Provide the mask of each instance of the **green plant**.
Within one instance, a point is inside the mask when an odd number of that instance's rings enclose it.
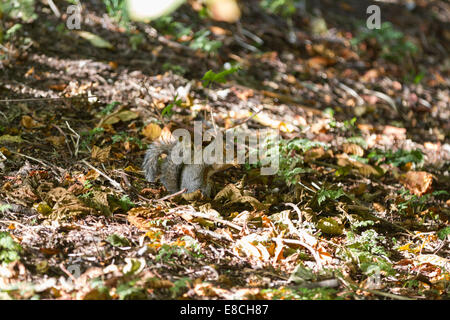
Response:
[[[174,36],[178,39],[179,39],[184,36],[187,36],[192,34],[192,30],[191,28],[184,25],[183,23],[179,22],[173,20],[173,17],[169,16],[164,16],[154,21],[153,23],[156,29],[165,34],[169,34]]]
[[[386,241],[385,237],[381,236],[374,230],[371,229],[363,232],[359,235],[351,231],[346,233],[347,238],[345,243],[345,247],[338,250],[337,255],[346,260],[349,260],[358,265],[362,272],[368,276],[379,275],[382,271],[388,274],[392,274],[394,271],[388,258],[389,256],[383,245]]]
[[[23,27],[22,24],[18,24],[20,23],[16,24],[15,24],[10,28],[6,31],[4,38],[6,40],[8,40],[17,32]]]
[[[144,145],[141,140],[135,137],[129,137],[127,133],[122,131],[112,136],[111,139],[113,143],[128,142],[134,143],[141,149],[145,148],[144,147]]]
[[[392,164],[397,167],[402,166],[408,163],[412,163],[419,167],[423,164],[424,160],[423,153],[419,149],[408,151],[401,149],[393,153],[390,149],[385,152],[377,149],[369,153],[367,157],[371,160],[378,164],[384,163],[388,164]]]
[[[325,189],[321,188],[316,194],[316,199],[317,203],[319,206],[323,203],[330,201],[336,200],[340,198],[345,195],[345,192],[340,188],[339,188],[335,190],[329,189]]]
[[[439,239],[444,240],[450,235],[450,227],[444,227],[443,229],[439,230],[438,235]]]
[[[113,234],[108,236],[106,241],[110,243],[112,246],[117,247],[125,247],[130,246],[130,241],[126,238],[116,234]]]
[[[2,0],[0,3],[0,12],[12,18],[16,18],[20,19],[25,22],[31,22],[37,18],[34,8],[35,8],[35,0]]]
[[[155,258],[156,263],[157,262],[161,262],[168,263],[172,262],[173,256],[181,257],[184,256],[189,256],[189,253],[187,249],[178,245],[174,245],[164,244],[159,248],[159,250]]]
[[[417,53],[418,49],[411,41],[407,40],[404,34],[400,31],[396,30],[390,22],[383,22],[380,29],[370,29],[363,27],[356,37],[352,39],[351,43],[355,46],[362,42],[368,42],[372,40],[376,42],[379,53],[382,58],[399,63],[407,56],[411,56]]]
[[[296,11],[295,3],[294,0],[262,0],[260,3],[261,7],[270,13],[279,15],[283,17],[289,17],[293,15]]]
[[[119,296],[120,301],[121,300],[139,300],[147,298],[145,293],[144,288],[142,288],[136,287],[136,284],[137,280],[133,280],[126,283],[122,283],[117,287],[116,292]]]
[[[127,211],[134,207],[135,207],[135,205],[130,199],[128,196],[129,195],[123,195],[119,200],[119,204],[123,211]]]
[[[91,130],[87,131],[81,132],[81,136],[83,139],[80,145],[82,149],[88,149],[89,147],[99,135],[103,134],[104,130],[104,128],[102,128],[98,127],[100,128],[95,128]]]
[[[401,189],[400,196],[404,199],[402,202],[398,203],[397,208],[399,209],[400,213],[404,214],[408,212],[412,214],[418,213],[423,211],[428,203],[432,197],[435,197],[441,195],[448,195],[448,193],[442,190],[420,196],[414,195],[409,192],[409,190]]]
[[[120,103],[116,101],[108,104],[98,113],[103,116],[104,116],[109,114],[113,112],[113,111]]]
[[[20,254],[23,250],[21,246],[15,241],[14,240],[8,232],[0,232],[0,262],[3,263],[9,263],[20,259]]]
[[[126,1],[124,0],[103,0],[108,15],[115,20],[120,24],[124,26],[129,22],[129,18],[126,9]]]
[[[359,136],[352,136],[354,137],[347,138],[345,142],[352,143],[356,144],[360,146],[364,149],[367,149],[368,145],[366,141],[363,137]]]
[[[261,290],[261,294],[271,296],[275,301],[280,299],[285,300],[342,300],[343,298],[336,295],[338,291],[332,288],[316,288],[310,289],[306,288],[286,287],[281,287],[274,289],[265,289]]]
[[[175,281],[173,286],[170,289],[172,298],[176,298],[178,296],[183,292],[187,290],[192,280],[188,278],[184,277]]]
[[[210,40],[209,37],[211,33],[209,30],[200,30],[194,34],[194,38],[191,41],[189,45],[192,49],[199,49],[208,53],[216,53],[221,46],[222,46],[222,42],[220,41],[214,40]]]
[[[200,245],[195,241],[187,239],[184,236],[183,240],[185,241],[185,246],[181,246],[177,244],[174,245],[164,244],[160,247],[158,253],[155,258],[155,262],[173,263],[176,257],[180,258],[185,257],[201,258],[204,256],[200,252]]]
[[[184,75],[187,71],[188,70],[180,65],[176,65],[169,63],[171,62],[167,62],[163,64],[162,69],[165,71],[171,70],[173,72],[177,74]]]
[[[8,210],[11,209],[11,205],[7,204],[4,204],[0,205],[0,212],[3,212]]]
[[[182,102],[182,100],[180,99],[178,99],[178,95],[175,95],[174,100],[174,101],[169,104],[163,109],[161,114],[163,117],[167,117],[170,118],[173,114],[173,113],[172,109],[176,106],[181,106]]]
[[[299,174],[312,172],[312,169],[305,167],[302,154],[313,148],[319,147],[328,148],[327,144],[320,142],[312,141],[308,139],[303,139],[297,138],[292,140],[283,140],[279,141],[278,149],[279,155],[279,165],[278,176],[282,179],[289,185],[296,184],[299,180]]]
[[[216,73],[211,70],[207,71],[202,78],[202,83],[203,87],[209,87],[214,83],[220,84],[222,83],[226,83],[226,77],[237,72],[240,68],[239,66],[232,66],[231,68],[225,69],[218,73]]]
[[[145,38],[141,33],[137,33],[139,34],[132,34],[129,39],[129,42],[132,48],[132,50],[136,51],[140,45],[140,44],[144,42]]]

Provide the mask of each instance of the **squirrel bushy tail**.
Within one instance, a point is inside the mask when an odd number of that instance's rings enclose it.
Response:
[[[158,163],[159,158],[161,154],[169,154],[172,148],[172,144],[162,143],[154,143],[149,146],[146,153],[143,164],[143,168],[145,172],[146,179],[150,182],[155,182],[160,174],[160,167]]]
[[[176,143],[160,142],[151,144],[147,150],[143,164],[146,179],[150,182],[155,182],[160,177],[163,184],[169,192],[174,192],[178,191],[179,187],[178,183],[181,165],[174,164],[170,158],[173,149],[175,144]],[[159,163],[159,158],[162,154],[166,154],[166,157],[160,167]]]

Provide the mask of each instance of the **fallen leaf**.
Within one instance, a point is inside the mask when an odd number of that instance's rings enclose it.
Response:
[[[103,122],[103,124],[107,125],[111,125],[117,123],[121,121],[125,122],[130,121],[139,117],[140,116],[136,113],[132,111],[126,110],[109,115]]]
[[[112,44],[99,36],[87,31],[77,31],[76,33],[82,38],[88,41],[94,46],[100,48],[112,49],[114,48]]]
[[[347,154],[355,155],[361,157],[364,155],[364,150],[360,145],[352,143],[344,143],[343,146],[343,151]]]
[[[111,146],[108,146],[104,148],[100,148],[100,147],[94,145],[91,152],[91,158],[100,162],[103,163],[107,162],[109,159],[110,152],[111,150]]]
[[[316,56],[309,59],[308,59],[307,63],[310,68],[318,70],[322,69],[327,66],[335,64],[335,60],[320,56]]]
[[[343,232],[343,225],[336,220],[330,217],[326,218],[323,218],[318,221],[317,228],[321,230],[323,232],[327,234],[334,235],[341,235]]]
[[[420,196],[427,193],[431,192],[432,188],[432,175],[424,171],[410,171],[400,177],[400,182],[413,194]]]
[[[26,116],[22,116],[21,120],[21,124],[24,128],[29,129],[37,128],[38,127],[42,126],[42,124],[41,124],[32,118],[32,117],[25,115]]]
[[[322,158],[326,155],[326,152],[324,148],[322,147],[318,147],[316,148],[312,148],[306,151],[304,155],[304,161],[306,162],[310,162],[310,161]]]
[[[156,140],[161,134],[162,130],[160,126],[154,123],[150,123],[143,128],[142,133],[144,136],[148,138],[152,141]]]

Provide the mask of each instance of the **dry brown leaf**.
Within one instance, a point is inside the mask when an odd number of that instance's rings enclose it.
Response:
[[[102,163],[104,163],[108,161],[111,149],[111,146],[108,146],[104,148],[100,148],[100,147],[94,145],[91,152],[91,158],[98,161]]]
[[[377,204],[376,202],[372,204],[374,208],[376,211],[382,213],[380,212],[385,212],[386,210],[386,209],[382,204],[378,203]]]
[[[48,87],[51,89],[57,91],[64,91],[66,88],[68,84],[64,83],[59,83],[61,84],[53,84]]]
[[[217,26],[210,26],[209,29],[214,35],[230,35],[231,33],[230,31]]]
[[[376,69],[369,69],[361,78],[361,80],[364,82],[368,82],[377,78],[378,78],[379,74],[378,70]]]
[[[139,115],[135,112],[128,110],[124,110],[110,115],[104,120],[102,124],[107,125],[112,125],[121,121],[124,122],[130,121],[139,117]]]
[[[306,151],[304,155],[304,161],[306,162],[310,162],[310,161],[322,158],[326,155],[326,152],[324,148],[322,147],[318,147],[316,148],[312,148]]]
[[[358,165],[358,170],[363,176],[367,176],[366,177],[371,175],[376,176],[380,176],[381,174],[376,168],[368,164],[364,164],[359,162],[354,162],[354,164],[357,163]]]
[[[252,119],[259,123],[263,125],[274,129],[278,129],[283,132],[289,133],[295,131],[297,128],[291,124],[286,123],[278,120],[273,119],[266,113],[262,113],[262,112],[258,114]]]
[[[388,125],[386,125],[383,131],[383,134],[393,136],[398,139],[403,140],[406,138],[406,130],[405,128],[401,128]]]
[[[362,157],[364,154],[364,150],[360,145],[352,143],[345,143],[341,146],[343,146],[343,151],[347,154],[356,155],[360,157]]]
[[[310,68],[318,70],[322,69],[327,66],[332,65],[335,63],[335,60],[320,56],[316,56],[309,59],[308,59],[307,63]]]
[[[53,144],[52,145],[56,147],[60,147],[64,145],[65,141],[65,137],[63,136],[51,136],[44,139],[46,140]]]
[[[162,130],[160,126],[154,123],[150,123],[143,128],[142,133],[143,135],[152,141],[156,140],[161,134]]]
[[[52,189],[47,193],[45,201],[53,206],[52,212],[49,216],[50,218],[59,220],[64,219],[71,217],[78,217],[82,215],[89,214],[94,214],[95,210],[87,206],[77,197],[73,194],[67,190],[61,187],[56,188]]]
[[[32,117],[25,115],[26,116],[22,116],[21,123],[22,126],[27,129],[31,129],[42,126],[43,125],[32,118]]]
[[[411,193],[416,195],[421,196],[432,191],[432,178],[433,178],[431,174],[424,171],[410,171],[400,177],[400,181]]]

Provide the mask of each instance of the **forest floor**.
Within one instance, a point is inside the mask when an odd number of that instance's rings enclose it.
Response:
[[[449,299],[450,133],[450,5],[444,1],[417,1],[414,10],[394,2],[380,2],[383,26],[381,30],[362,29],[370,1],[306,1],[306,8],[288,17],[269,13],[255,1],[242,1],[242,16],[239,24],[229,24],[206,19],[198,1],[191,1],[166,18],[150,24],[126,23],[118,10],[107,12],[102,1],[83,1],[81,29],[85,33],[65,28],[66,14],[58,18],[49,6],[37,0],[34,17],[28,22],[5,16],[1,22],[5,34],[0,46],[0,298],[32,299]],[[260,175],[259,166],[239,165],[215,176],[216,198],[210,199],[186,196],[170,196],[161,184],[146,182],[141,167],[147,145],[158,137],[162,129],[191,128],[194,120],[201,120],[205,129],[238,127],[250,134],[269,128],[279,131],[279,171],[273,176]],[[241,67],[222,83],[204,87],[201,80],[208,69],[220,74],[226,64]],[[67,1],[54,1],[61,12],[65,12]]]

